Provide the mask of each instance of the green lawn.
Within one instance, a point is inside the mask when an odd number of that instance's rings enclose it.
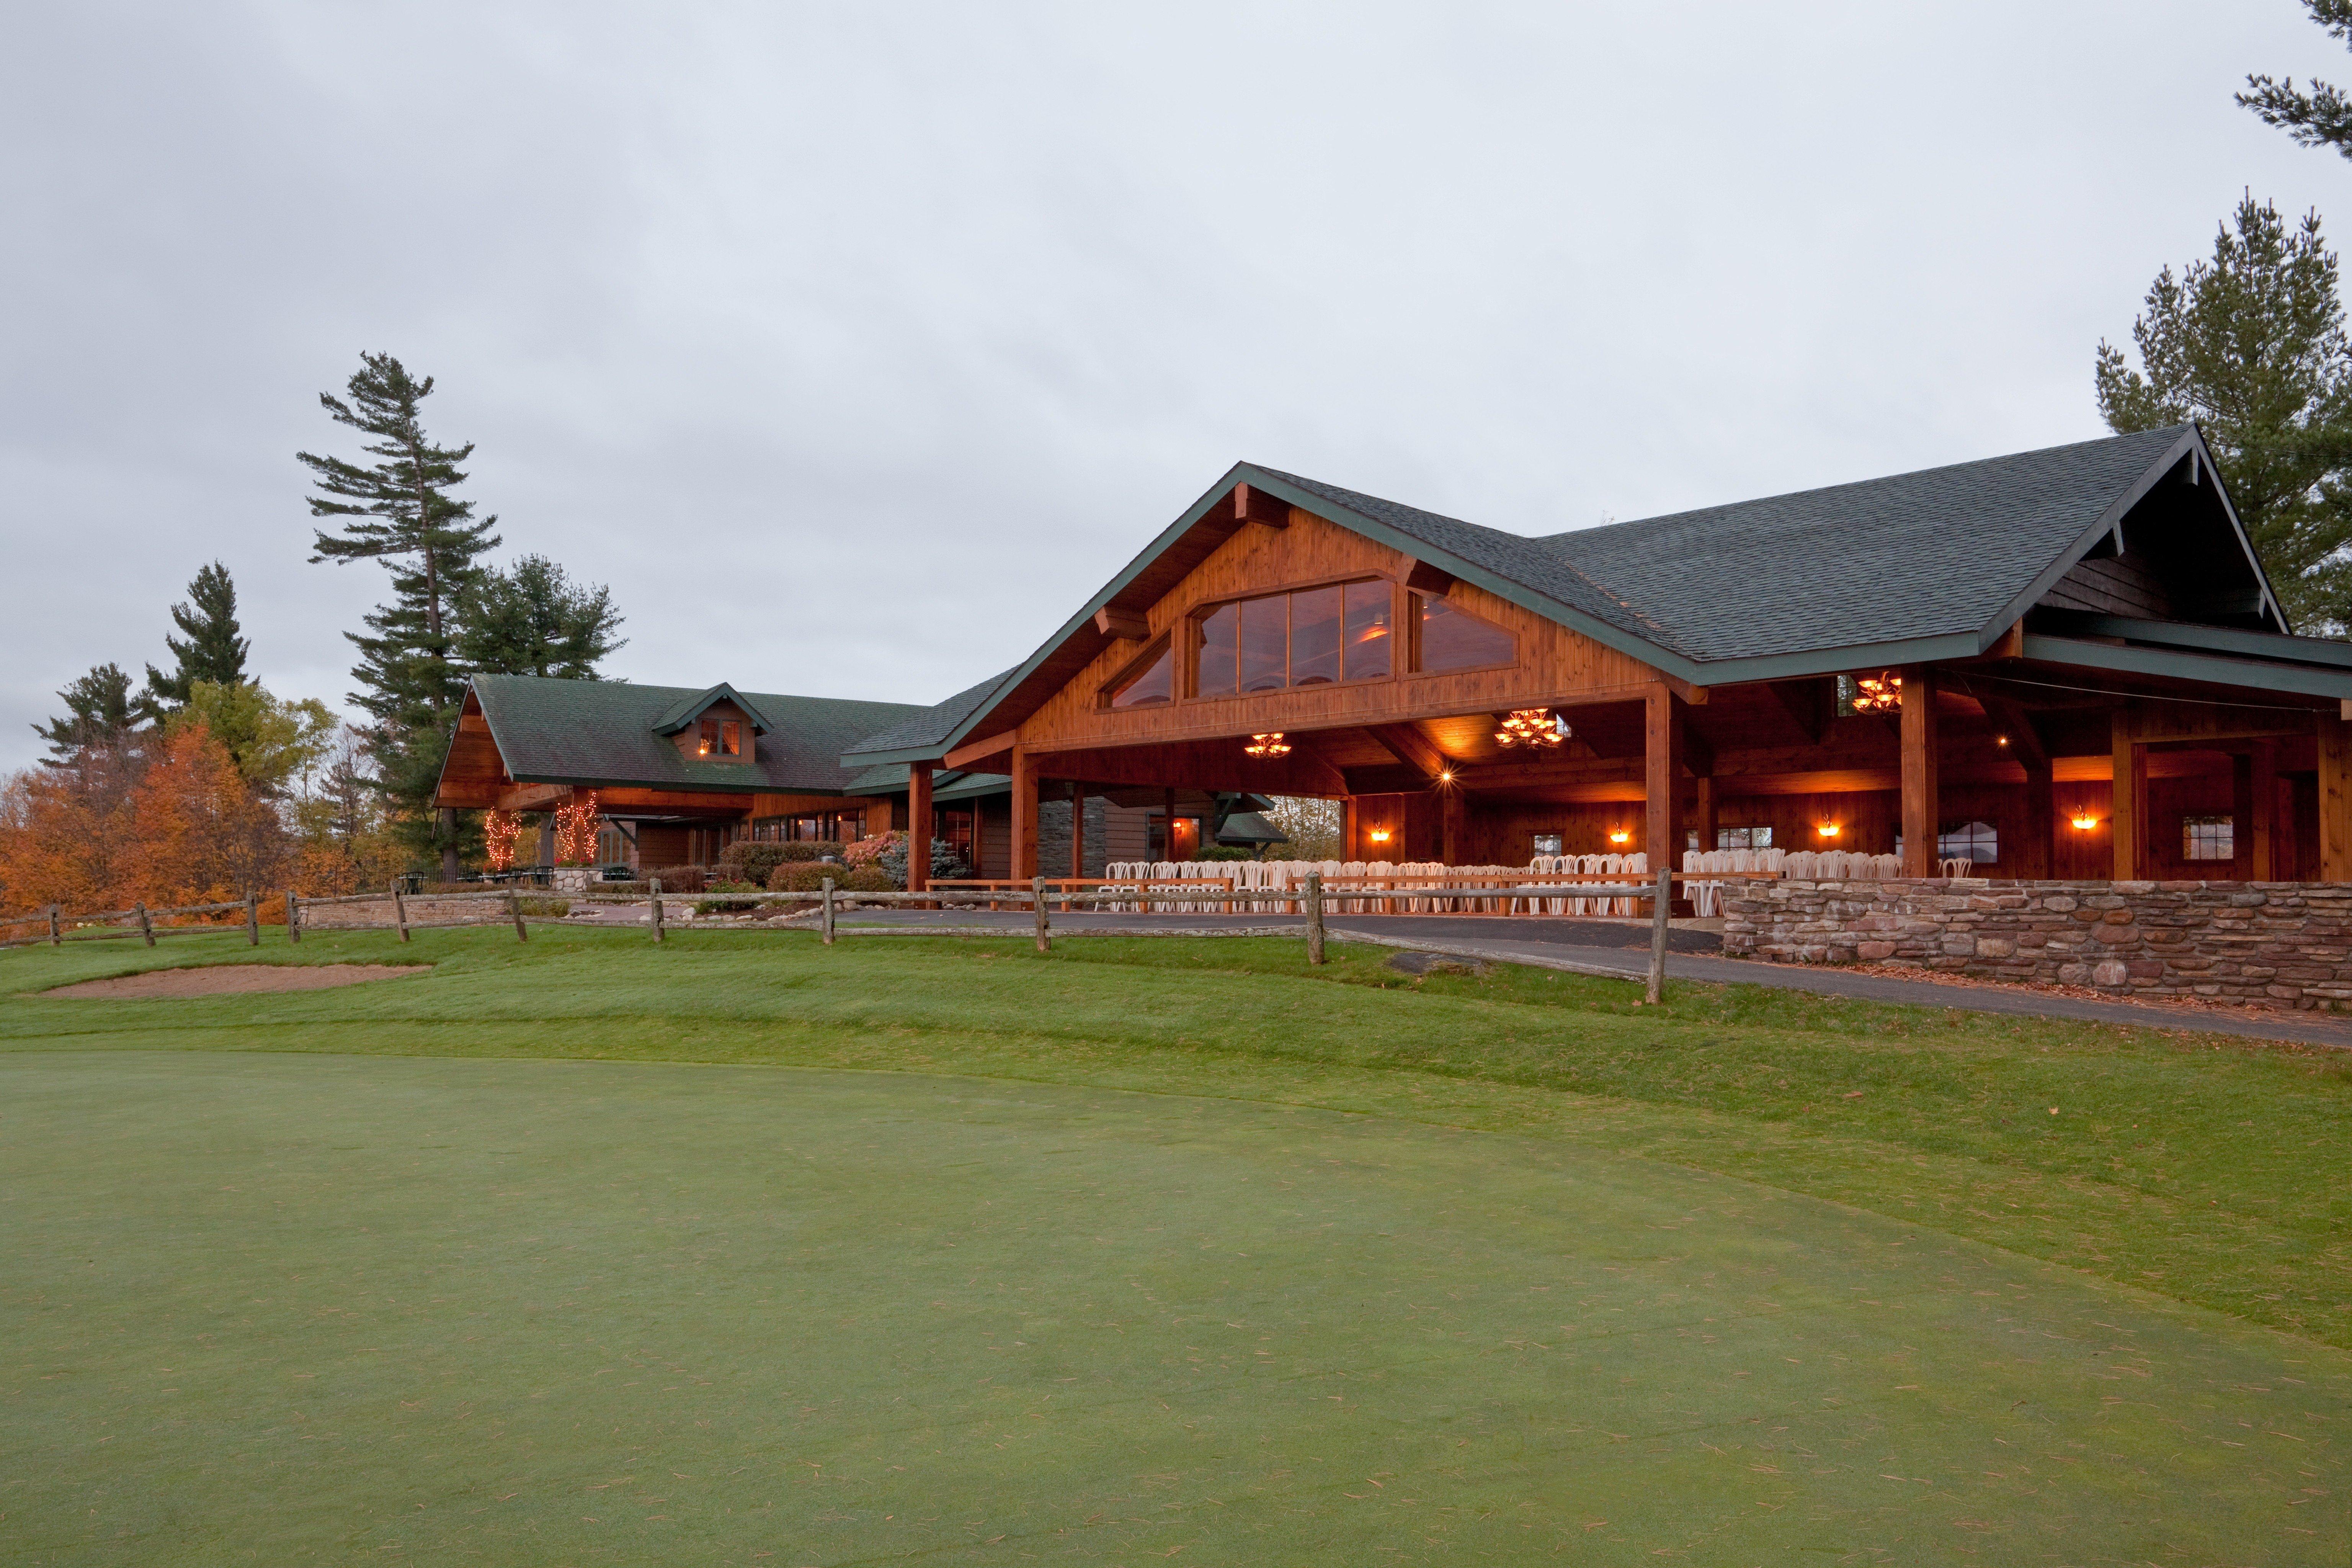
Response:
[[[0,968],[0,1561],[600,1563],[1650,1561],[2345,1563],[2352,1341],[2351,1061],[2291,1047],[1687,985],[1653,1010],[1627,984],[1522,970],[1410,982],[1351,946],[1315,973],[1292,942],[1069,940],[1044,959],[1016,943],[717,933],[539,931],[526,948],[491,931],[314,934],[268,961],[427,960],[432,976],[340,991],[176,1002],[45,1002],[26,993],[136,966],[253,959],[238,936],[16,950]]]

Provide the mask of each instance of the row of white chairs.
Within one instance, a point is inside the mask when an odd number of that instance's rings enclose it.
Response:
[[[1226,879],[1242,891],[1261,889],[1287,896],[1226,905],[1175,897],[1141,900],[1110,908],[1183,912],[1206,912],[1230,908],[1241,912],[1291,911],[1309,873],[1319,875],[1328,883],[1341,879],[1461,879],[1466,878],[1508,881],[1530,872],[1581,873],[1647,878],[1647,856],[1637,852],[1630,855],[1537,857],[1528,866],[1451,866],[1438,862],[1339,861],[1112,862],[1105,865],[1105,891],[1118,891],[1157,881]],[[1386,893],[1333,893],[1325,906],[1332,913],[1433,913],[1454,912],[1578,914],[1633,914],[1635,900],[1449,895],[1440,891],[1419,892],[1407,888]]]

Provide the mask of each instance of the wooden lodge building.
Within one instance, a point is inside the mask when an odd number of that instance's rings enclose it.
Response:
[[[496,677],[477,679],[443,778],[442,805],[541,811],[583,787],[636,837],[635,860],[700,859],[730,833],[842,836],[927,818],[1000,877],[1066,871],[1075,804],[1081,858],[1182,858],[1184,825],[1252,795],[1317,795],[1344,800],[1348,859],[1524,865],[1532,854],[1646,850],[1654,866],[1692,846],[1899,852],[1909,876],[1959,857],[1988,877],[2352,881],[2351,643],[2293,637],[2196,429],[2186,426],[1544,537],[1516,535],[1245,463],[1231,470],[1017,667],[933,708]]]

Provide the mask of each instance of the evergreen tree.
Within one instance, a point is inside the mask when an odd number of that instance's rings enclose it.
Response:
[[[311,562],[380,559],[393,576],[394,602],[366,616],[367,634],[346,633],[362,656],[352,674],[364,689],[352,698],[373,721],[368,740],[380,786],[395,804],[413,847],[437,852],[446,879],[457,877],[461,824],[456,811],[433,811],[430,801],[463,697],[463,679],[454,658],[456,601],[479,576],[478,557],[498,545],[495,516],[475,521],[472,503],[452,494],[468,477],[459,467],[475,448],[436,446],[425,432],[418,407],[434,388],[433,379],[416,380],[390,354],[362,353],[362,367],[347,383],[349,401],[323,393],[320,400],[334,421],[371,437],[363,450],[377,461],[366,466],[302,451],[297,458],[312,471],[318,492],[309,498],[313,517],[349,519],[339,534],[318,531]]]
[[[2325,623],[2339,630],[2352,620],[2352,570],[2346,546],[2352,538],[2352,351],[2337,291],[2338,258],[2324,243],[2315,212],[2291,230],[2274,206],[2248,196],[2218,235],[2211,258],[2158,273],[2133,330],[2142,368],[2133,370],[2122,351],[2103,341],[2096,351],[2095,381],[2099,406],[2112,430],[2126,433],[2194,420],[2200,425],[2243,523],[2291,620]]]
[[[217,561],[201,569],[189,584],[189,602],[173,605],[170,616],[186,639],[166,634],[166,646],[176,660],[176,668],[168,677],[152,665],[146,666],[146,709],[155,714],[187,704],[192,684],[199,680],[229,687],[243,682],[249,641],[240,635],[235,586],[226,567]]]
[[[614,635],[622,622],[606,586],[572,584],[562,566],[542,555],[524,555],[509,573],[489,568],[466,591],[459,604],[457,656],[468,673],[501,673],[597,679],[597,662],[625,644]]]
[[[94,668],[57,693],[68,710],[65,716],[32,726],[48,743],[55,756],[42,760],[49,766],[67,766],[89,750],[119,750],[126,746],[136,730],[139,715],[130,676],[118,666],[110,663]]]
[[[2315,80],[2309,94],[2297,90],[2291,77],[2282,82],[2265,75],[2248,75],[2248,91],[2235,94],[2235,102],[2252,110],[2268,124],[2289,132],[2294,140],[2307,147],[2331,146],[2347,158],[2352,158],[2352,97],[2326,83]],[[2313,19],[2338,40],[2352,44],[2352,0],[2305,0]]]

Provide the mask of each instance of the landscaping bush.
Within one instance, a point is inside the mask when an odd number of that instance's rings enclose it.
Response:
[[[850,874],[849,868],[837,863],[795,860],[780,865],[772,875],[770,884],[772,890],[820,892],[824,881],[829,878],[840,888]]]
[[[702,892],[707,885],[704,871],[698,867],[677,866],[647,868],[644,876],[649,879],[658,879],[664,894],[697,894]]]
[[[739,840],[727,846],[719,858],[719,872],[728,879],[765,887],[775,866],[784,861],[804,858],[789,852],[800,847],[772,840]]]
[[[565,918],[571,912],[571,900],[567,899],[525,896],[519,900],[521,912],[528,917]]]
[[[829,858],[838,860],[843,857],[844,846],[837,841],[796,841],[775,846],[782,853],[779,858],[785,862],[803,862],[817,861]]]
[[[861,892],[877,892],[896,890],[896,887],[887,872],[877,866],[868,865],[850,868],[846,879],[840,885],[848,890]]]
[[[745,899],[707,898],[696,901],[694,908],[698,915],[750,912],[762,908],[756,900]],[[707,890],[712,893],[754,893],[760,890],[753,883],[742,880],[721,880],[713,882]]]
[[[969,868],[945,841],[934,838],[930,846],[930,878],[935,880],[970,878],[971,873]],[[907,846],[903,838],[885,849],[877,858],[874,864],[889,875],[893,889],[904,889],[906,885]]]
[[[841,858],[845,863],[854,867],[869,866],[894,846],[903,844],[905,835],[893,830],[846,844],[844,847]]]

